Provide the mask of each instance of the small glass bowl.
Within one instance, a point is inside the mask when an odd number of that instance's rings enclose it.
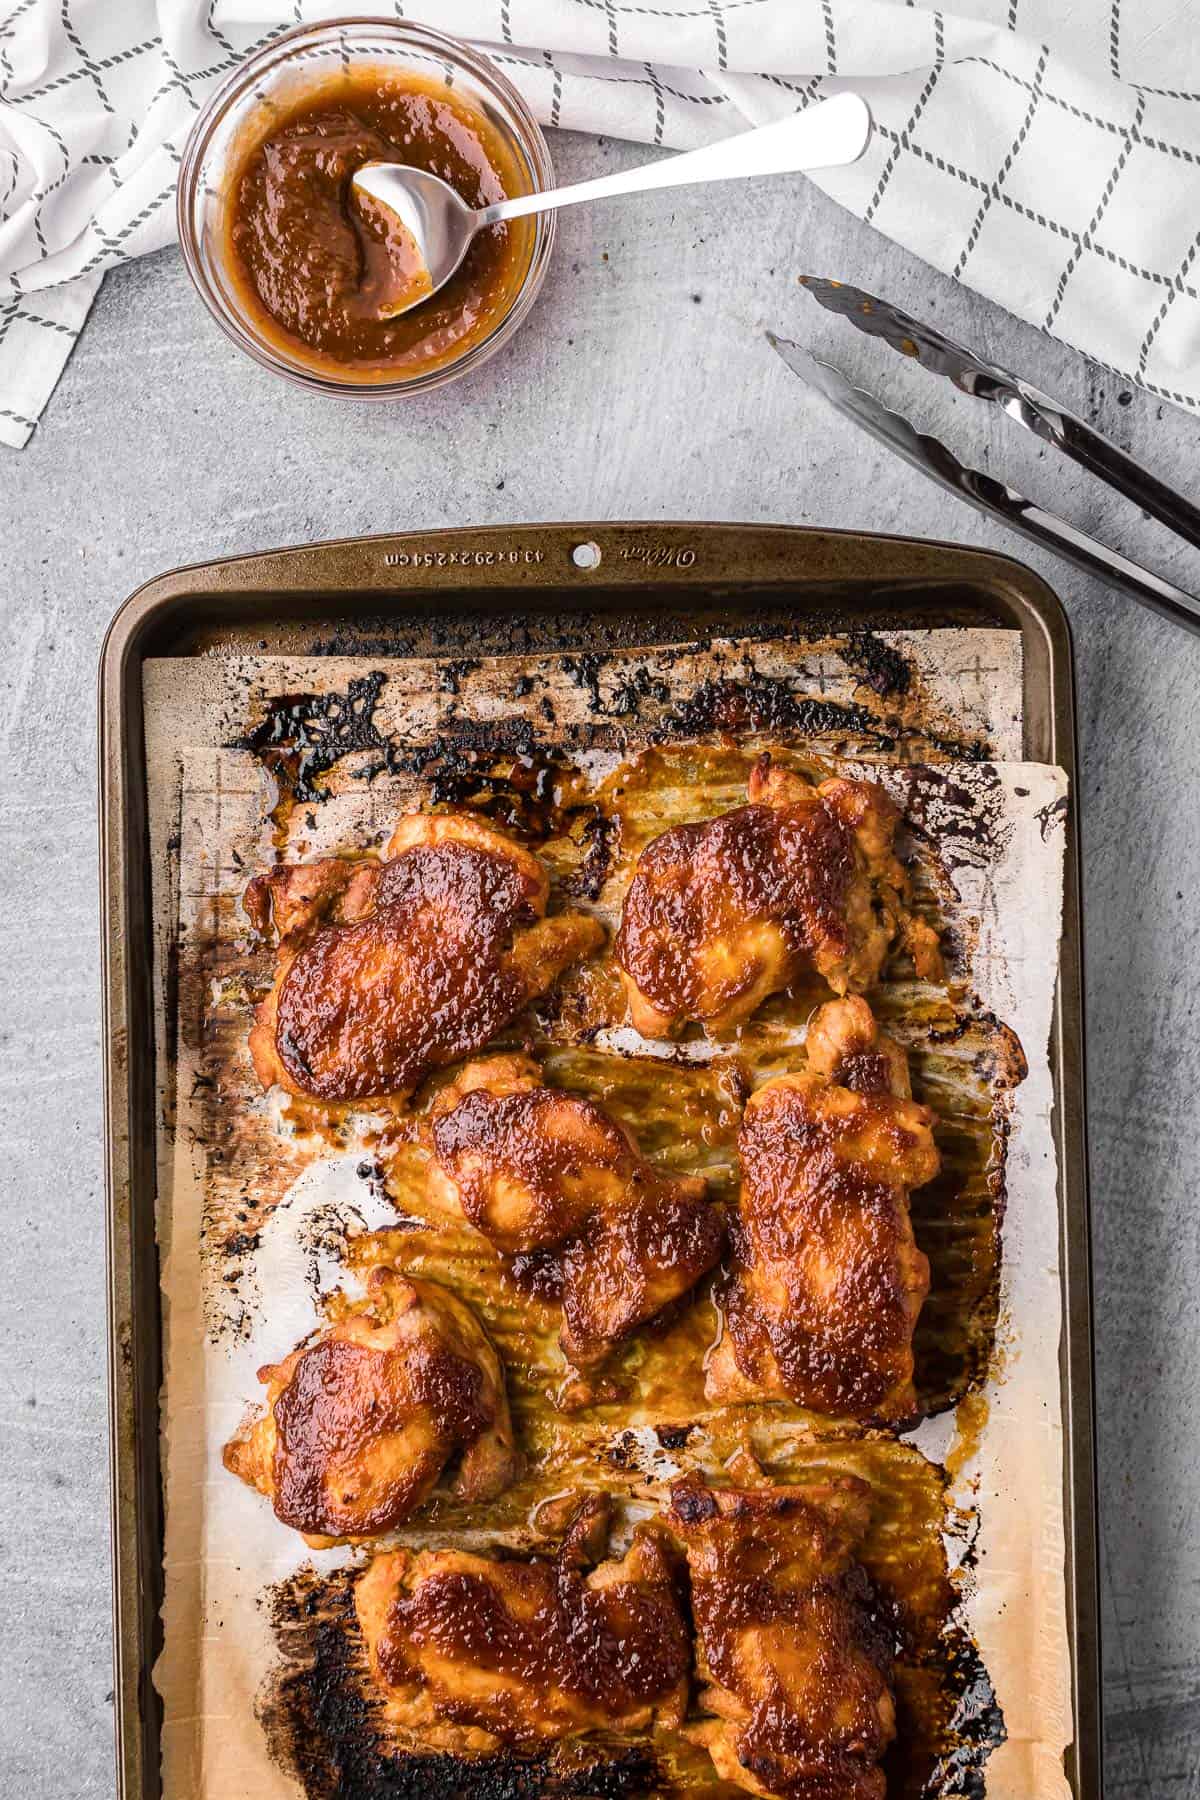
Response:
[[[501,348],[527,316],[542,285],[554,241],[555,214],[537,214],[530,262],[509,306],[488,334],[448,361],[399,376],[341,377],[291,352],[278,336],[267,336],[244,301],[228,266],[226,209],[231,199],[230,178],[249,140],[260,138],[273,110],[283,114],[326,74],[342,73],[350,62],[442,76],[453,90],[487,118],[527,177],[526,191],[543,191],[553,185],[553,169],[544,135],[522,97],[494,63],[459,40],[428,27],[405,21],[388,22],[355,17],[292,29],[246,60],[210,99],[194,125],[183,156],[178,185],[177,210],[179,237],[185,263],[197,290],[224,332],[259,363],[307,388],[336,397],[376,401],[434,389],[471,371]]]

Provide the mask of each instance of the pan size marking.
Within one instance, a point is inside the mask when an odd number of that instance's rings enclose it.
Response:
[[[439,551],[392,552],[383,554],[384,565],[388,567],[442,567],[465,566],[477,567],[522,564],[531,565],[543,563],[545,552],[541,549],[530,545],[506,549],[474,549],[468,548]]]

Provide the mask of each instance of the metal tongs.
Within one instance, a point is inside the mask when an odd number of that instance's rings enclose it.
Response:
[[[1200,548],[1200,509],[1047,394],[887,303],[855,287],[807,276],[801,282],[820,304],[954,383],[962,392],[997,404],[1010,418],[1097,476],[1195,548]],[[935,482],[1024,536],[1125,592],[1172,622],[1200,634],[1200,598],[1148,570],[993,477],[963,464],[941,441],[919,432],[910,422],[799,345],[768,333],[769,341],[791,369],[825,396],[834,407]]]

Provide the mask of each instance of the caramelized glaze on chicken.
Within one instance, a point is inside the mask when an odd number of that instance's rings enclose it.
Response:
[[[739,1136],[742,1182],[737,1218],[731,1223],[732,1267],[719,1297],[724,1314],[724,1334],[709,1362],[705,1391],[713,1401],[788,1399],[823,1413],[852,1415],[863,1420],[898,1420],[914,1412],[912,1336],[929,1284],[929,1263],[914,1241],[907,1192],[931,1180],[939,1168],[931,1110],[911,1100],[905,1052],[878,1029],[867,1002],[853,996],[821,1007],[808,1028],[806,1070],[769,1081],[750,1097]]]
[[[536,1256],[539,1286],[557,1294],[564,1312],[560,1342],[566,1358],[579,1369],[596,1366],[617,1343],[683,1295],[718,1261],[723,1241],[722,1217],[707,1199],[704,1179],[663,1174],[644,1159],[630,1133],[589,1099],[544,1086],[537,1066],[526,1057],[505,1055],[467,1065],[437,1098],[432,1125],[431,1195],[438,1204],[463,1216],[509,1258]]]
[[[485,1501],[502,1491],[519,1471],[502,1372],[496,1353],[474,1313],[446,1289],[429,1282],[408,1280],[389,1267],[377,1267],[369,1277],[366,1296],[337,1323],[319,1330],[281,1362],[258,1371],[267,1391],[266,1413],[224,1447],[224,1466],[271,1499],[277,1516],[317,1547],[378,1535],[399,1525],[427,1498],[453,1458],[461,1456],[453,1489],[462,1500]]]
[[[686,1547],[703,1711],[715,1716],[688,1731],[710,1753],[719,1777],[753,1793],[789,1800],[882,1800],[886,1784],[879,1760],[896,1732],[891,1682],[892,1645],[876,1618],[872,1590],[853,1555],[870,1521],[870,1489],[853,1476],[832,1477],[822,1485],[713,1492],[693,1475],[673,1483],[666,1523]]]
[[[307,865],[281,865],[250,883],[245,910],[261,930],[273,923],[279,944],[274,985],[258,1009],[249,1047],[262,1086],[277,1083],[292,1092],[334,1102],[407,1094],[431,1071],[481,1048],[531,1000],[549,991],[565,968],[604,940],[598,921],[574,911],[547,918],[548,876],[536,857],[478,819],[460,814],[413,814],[400,819],[381,863],[331,859]]]
[[[935,935],[903,910],[907,879],[892,850],[899,813],[883,789],[869,782],[835,778],[814,787],[798,775],[773,767],[764,757],[750,774],[749,804],[706,822],[675,826],[651,842],[642,853],[624,905],[614,952],[624,978],[632,1023],[646,1037],[674,1036],[689,1022],[700,1022],[712,1036],[727,1033],[750,1016],[769,995],[789,987],[806,971],[817,974],[838,994],[862,991],[876,982],[893,941],[903,932],[922,975],[937,976],[940,966]]]
[[[486,1735],[466,1739],[467,1746],[484,1748],[493,1740],[520,1747],[600,1729],[635,1731],[683,1722],[692,1653],[676,1590],[675,1555],[666,1536],[654,1525],[638,1526],[624,1558],[600,1561],[607,1535],[607,1503],[597,1495],[582,1505],[557,1557],[500,1561],[454,1549],[377,1556],[356,1585],[356,1605],[370,1670],[394,1723],[429,1735],[430,1724],[445,1720]]]

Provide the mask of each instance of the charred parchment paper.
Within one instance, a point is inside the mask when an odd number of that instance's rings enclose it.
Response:
[[[904,805],[913,843],[938,870],[930,891],[976,1018],[1004,1022],[999,1041],[1022,1045],[1029,1072],[1018,1087],[1004,1076],[1003,1254],[997,1320],[984,1380],[970,1380],[908,1442],[951,1474],[945,1543],[961,1589],[960,1618],[978,1647],[1005,1721],[983,1773],[992,1800],[1035,1800],[1067,1794],[1060,1756],[1071,1735],[1063,1554],[1059,1243],[1048,1051],[1060,922],[1066,783],[1061,771],[1019,762],[1020,640],[1006,632],[887,633],[874,640],[912,671],[899,694],[859,645],[721,645],[595,660],[505,658],[497,665],[215,659],[203,665],[148,664],[146,690],[158,918],[173,922],[155,948],[162,1000],[160,1212],[165,1345],[162,1413],[166,1511],[164,1649],[154,1676],[164,1704],[163,1769],[166,1800],[245,1793],[266,1800],[304,1791],[278,1760],[258,1713],[278,1653],[269,1597],[310,1561],[324,1571],[355,1561],[351,1552],[312,1553],[221,1465],[221,1449],[256,1396],[255,1369],[286,1351],[318,1322],[321,1294],[353,1283],[348,1248],[395,1219],[364,1152],[371,1121],[351,1122],[335,1143],[295,1129],[273,1097],[258,1094],[244,1049],[253,955],[238,904],[248,876],[280,855],[309,857],[376,843],[398,811],[432,797],[426,747],[449,727],[459,742],[526,718],[542,744],[558,741],[599,780],[647,739],[735,730],[740,744],[789,743],[824,764],[868,765]],[[269,759],[273,702],[333,695],[344,699],[332,744],[309,728],[311,800],[280,807],[280,768]],[[701,813],[737,803],[737,758],[706,789]],[[650,1477],[667,1478],[691,1452],[638,1443]],[[936,1792],[975,1794],[978,1775],[948,1763]],[[912,994],[896,993],[887,1023],[915,1041]],[[617,1029],[602,1046],[614,1055],[640,1048]],[[819,1453],[853,1467],[853,1451],[827,1442]]]

